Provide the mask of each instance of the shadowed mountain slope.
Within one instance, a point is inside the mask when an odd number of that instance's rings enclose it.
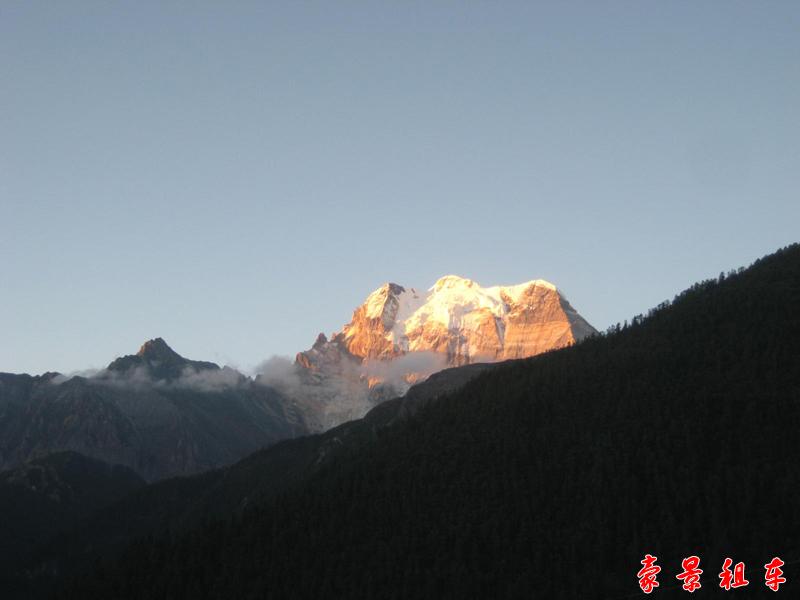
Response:
[[[262,447],[307,432],[303,418],[292,402],[273,388],[254,382],[232,369],[219,367],[212,363],[184,359],[159,338],[145,343],[137,354],[116,359],[104,370],[91,377],[66,377],[52,372],[38,377],[0,373],[0,468],[12,468],[26,461],[49,453],[70,450],[108,462],[128,466],[150,481],[172,476],[194,473],[232,463]]]
[[[0,472],[0,582],[0,586],[9,594],[14,583],[4,579],[3,574],[13,572],[23,566],[29,555],[37,546],[51,540],[57,533],[69,531],[94,512],[145,486],[144,480],[128,467],[110,465],[72,452],[62,452],[28,462],[10,471]]]

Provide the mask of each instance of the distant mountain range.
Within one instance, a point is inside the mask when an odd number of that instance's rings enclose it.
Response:
[[[402,395],[412,383],[450,366],[528,356],[574,343],[596,331],[583,320],[552,284],[537,279],[518,286],[483,288],[473,281],[453,276],[443,277],[426,293],[388,283],[377,290],[354,312],[352,320],[328,340],[322,333],[313,347],[279,370],[267,369],[253,379],[229,367],[182,357],[161,338],[146,341],[136,353],[118,358],[93,376],[65,376],[54,372],[35,376],[0,373],[0,469],[9,469],[52,452],[69,451],[132,468],[148,481],[199,472],[226,465],[275,442],[307,433],[322,431],[363,415],[380,402]]]

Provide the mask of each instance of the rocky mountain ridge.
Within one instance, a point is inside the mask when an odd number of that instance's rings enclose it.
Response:
[[[189,360],[176,353],[161,337],[145,341],[136,354],[123,356],[116,359],[109,364],[106,370],[110,373],[118,375],[125,375],[137,372],[155,380],[164,380],[169,381],[178,379],[186,374],[187,370],[195,372],[220,370],[220,366],[212,362]]]

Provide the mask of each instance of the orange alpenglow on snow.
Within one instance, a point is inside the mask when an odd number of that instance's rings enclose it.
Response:
[[[484,288],[474,281],[453,275],[440,278],[426,293],[389,282],[376,290],[354,311],[352,320],[328,341],[322,334],[311,350],[298,354],[297,363],[310,369],[324,368],[325,363],[336,362],[341,354],[363,362],[388,361],[416,353],[433,353],[442,357],[437,368],[526,357],[569,345],[595,332],[594,328],[580,316],[553,284],[543,280],[534,280],[514,286],[497,286]],[[427,374],[414,371],[412,364],[405,380],[416,380]],[[371,382],[380,380],[379,375],[370,375]]]

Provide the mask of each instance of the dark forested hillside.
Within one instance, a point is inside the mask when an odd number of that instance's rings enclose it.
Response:
[[[443,370],[411,388],[405,397],[385,402],[374,409],[364,418],[341,425],[324,433],[285,441],[255,453],[231,466],[213,470],[194,476],[168,479],[143,487],[98,511],[74,530],[64,529],[62,534],[41,544],[27,566],[27,570],[41,573],[38,580],[51,579],[46,573],[79,573],[99,558],[112,555],[136,537],[158,536],[167,531],[174,533],[185,532],[210,520],[236,516],[305,481],[340,456],[360,449],[376,438],[381,429],[402,421],[439,395],[459,388],[484,370],[497,368],[498,364],[476,364],[465,367]],[[21,573],[12,571],[0,564],[0,576],[21,578]]]
[[[626,327],[567,349],[483,371],[459,390],[422,405],[412,414],[348,447],[299,481],[235,517],[174,535],[143,539],[130,546],[120,559],[110,560],[60,590],[61,598],[558,598],[619,598],[641,594],[635,575],[646,552],[657,556],[661,567],[659,596],[683,595],[676,578],[681,558],[694,554],[702,558],[704,592],[719,592],[717,576],[725,556],[746,562],[749,584],[740,597],[772,593],[763,586],[764,564],[776,555],[786,561],[783,595],[793,597],[800,589],[800,523],[797,519],[800,469],[800,246],[795,245],[761,260],[746,271],[699,284]]]
[[[6,595],[11,595],[20,584],[19,570],[25,565],[30,553],[60,532],[68,531],[93,513],[145,485],[145,481],[130,469],[119,465],[113,466],[72,452],[54,453],[26,463],[10,471],[0,472],[0,574],[0,587]]]

